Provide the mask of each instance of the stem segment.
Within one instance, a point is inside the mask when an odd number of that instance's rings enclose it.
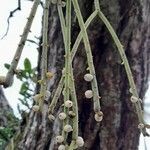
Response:
[[[100,108],[99,95],[97,83],[95,70],[93,62],[91,48],[87,33],[85,25],[83,19],[79,6],[78,1],[76,0],[72,0],[75,12],[76,12],[76,15],[78,19],[79,25],[80,26],[83,37],[83,39],[84,43],[87,56],[88,63],[90,74],[94,75],[92,76],[94,77],[92,83],[91,81],[93,93],[94,109],[95,113],[100,111]]]
[[[133,96],[134,96],[138,99],[139,99],[135,104],[136,109],[139,121],[139,123],[145,124],[143,119],[143,115],[141,107],[140,98],[139,98],[135,83],[134,82],[133,75],[130,68],[128,61],[128,60],[124,51],[123,47],[114,30],[109,22],[105,16],[101,11],[100,9],[99,2],[98,0],[95,0],[95,9],[99,10],[98,11],[98,15],[99,17],[106,26],[114,41],[117,47],[117,51],[118,50],[124,64],[125,69],[129,83],[130,86],[132,91]],[[146,130],[144,127],[142,130],[143,135],[147,135]]]
[[[49,0],[45,0],[44,12],[43,27],[43,36],[42,51],[42,58],[41,63],[42,61],[41,68],[42,66],[41,70],[42,68],[41,77],[42,82],[40,92],[41,96],[42,94],[42,99],[41,99],[39,104],[41,111],[42,109],[42,107],[44,102],[46,89],[47,89],[47,79],[46,75],[47,71],[47,59],[48,43],[48,23],[49,7],[50,2]]]

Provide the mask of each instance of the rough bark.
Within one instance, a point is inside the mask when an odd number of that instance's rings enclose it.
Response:
[[[0,125],[1,127],[5,127],[8,123],[8,117],[7,119],[8,114],[6,113],[12,113],[13,115],[13,111],[8,102],[4,94],[2,87],[0,85]]]
[[[137,128],[138,120],[135,111],[135,109],[129,100],[129,86],[123,65],[121,65],[121,61],[113,42],[103,23],[97,19],[96,19],[88,29],[88,33],[92,47],[93,53],[93,57],[96,70],[96,74],[101,97],[101,102],[102,110],[104,113],[104,120],[100,123],[95,123],[93,116],[92,104],[84,98],[84,91],[91,86],[83,81],[83,77],[86,71],[87,65],[83,44],[81,44],[74,60],[74,73],[75,77],[79,110],[79,130],[85,141],[85,146],[80,149],[91,150],[134,150],[138,149],[139,136],[140,132]],[[149,43],[150,31],[150,19],[148,16],[150,12],[150,2],[147,0],[100,0],[101,8],[104,13],[107,17],[116,31],[123,45],[134,75],[135,80],[139,95],[143,99],[147,86],[149,70],[149,65],[150,57],[149,59],[150,47]],[[57,147],[54,142],[54,138],[60,129],[60,124],[57,117],[54,123],[50,123],[47,118],[48,110],[48,104],[44,103],[44,111],[42,114],[38,113],[30,112],[29,119],[25,128],[22,132],[22,137],[18,143],[16,143],[16,149],[27,150],[27,149],[34,150],[55,150]],[[55,6],[51,4],[50,8],[49,21],[49,43],[50,45],[48,55],[48,69],[56,74],[53,79],[48,82],[48,87],[51,92],[55,89],[60,78],[61,69],[63,68],[64,58],[64,52],[62,36],[57,10]],[[85,21],[92,11],[93,5],[93,1],[85,0],[80,0],[80,5]],[[73,36],[73,42],[79,30],[76,17],[72,26]],[[39,77],[40,75],[40,62],[41,50],[39,51]],[[61,109],[59,105],[55,111],[56,116]],[[58,104],[61,104],[60,100]],[[38,93],[38,86],[37,91]]]
[[[0,150],[6,149],[5,148],[8,143],[9,143],[10,139],[15,132],[16,132],[18,123],[18,119],[15,116],[12,109],[9,104],[4,94],[2,87],[0,85]]]

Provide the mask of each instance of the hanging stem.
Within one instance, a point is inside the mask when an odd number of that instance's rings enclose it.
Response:
[[[145,124],[143,119],[143,115],[141,107],[140,99],[138,95],[138,94],[134,81],[133,77],[128,61],[122,45],[115,32],[111,25],[103,13],[101,12],[99,2],[98,0],[95,0],[95,9],[99,10],[98,11],[98,15],[99,17],[103,22],[106,26],[114,41],[117,47],[117,51],[118,50],[124,64],[126,73],[127,75],[128,81],[129,79],[129,84],[131,88],[133,96],[135,96],[138,100],[135,104],[136,109],[139,121],[139,123]],[[147,134],[145,128],[142,131],[144,136],[145,135]]]
[[[71,38],[71,2],[70,0],[66,0],[66,19],[65,17],[66,26],[65,28],[66,30],[63,29],[64,34],[65,54],[65,76],[64,93],[64,103],[68,100],[70,99],[70,78],[71,60],[70,50]],[[68,117],[63,121],[63,127],[69,122]],[[65,131],[63,129],[62,135],[63,135],[66,141],[67,138],[67,133],[63,132]],[[68,108],[64,107],[64,111],[67,115]],[[63,20],[60,21],[62,21],[61,25],[64,25]]]
[[[9,69],[5,79],[4,82],[0,82],[3,86],[4,85],[5,88],[9,87],[13,84],[13,80],[16,69],[22,53],[25,43],[27,39],[28,34],[29,34],[32,23],[37,10],[38,6],[40,2],[40,0],[34,0],[33,7],[32,5],[31,11],[28,18],[27,22],[24,28],[23,33],[21,37],[20,41],[17,48],[13,59],[11,63],[11,65]]]
[[[49,107],[49,113],[53,114],[54,110],[55,107],[62,91],[64,85],[65,75],[64,73],[65,69],[62,71],[62,75],[57,87],[56,91]],[[58,3],[57,2],[57,7],[60,20],[62,35],[63,33],[63,37],[65,48],[66,46],[66,25],[62,9],[62,6]]]
[[[90,74],[92,74],[94,78],[93,79],[91,85],[92,83],[93,97],[94,109],[95,113],[99,112],[100,110],[99,94],[98,89],[96,77],[93,61],[92,56],[91,48],[87,33],[86,28],[84,23],[83,18],[81,14],[81,13],[78,2],[77,0],[72,0],[75,12],[76,12],[76,15],[78,19],[79,25],[80,26],[83,37],[83,39],[84,43],[87,56],[88,63]]]
[[[63,74],[58,84],[58,86],[56,90],[53,98],[49,107],[49,113],[52,114],[53,114],[55,106],[56,106],[58,99],[59,98],[63,88],[64,84],[64,76]]]
[[[62,7],[58,2],[57,7],[60,20],[61,27],[62,31],[61,29],[63,35],[64,45],[66,43],[66,39],[65,35],[66,29],[66,25],[63,13],[62,8]]]
[[[41,79],[42,81],[41,86],[40,93],[42,96],[42,98],[39,103],[40,108],[42,111],[42,107],[44,102],[46,89],[47,89],[47,79],[46,75],[47,71],[47,59],[48,43],[48,23],[49,7],[50,2],[49,0],[45,0],[44,13],[43,11],[44,16],[43,21],[43,34],[42,49],[42,53],[41,68],[42,72],[41,70]]]
[[[65,94],[64,98],[65,102],[67,100],[69,100],[69,90],[70,82],[69,84],[70,78],[70,66],[71,60],[70,55],[70,51],[71,35],[71,4],[70,0],[67,0],[66,3],[66,40],[65,44],[66,42],[65,47]]]
[[[76,140],[78,136],[78,107],[76,93],[74,81],[73,68],[71,68],[71,98],[73,102],[73,111],[75,114],[75,115],[72,120],[73,122],[73,127],[72,140]]]
[[[63,88],[64,82],[64,76],[62,75],[59,83],[53,98],[51,103],[49,107],[49,110],[54,110],[55,107],[59,97],[60,97],[61,92]],[[81,31],[80,31],[74,44],[71,52],[71,63],[76,53],[80,43],[82,39],[82,35]],[[63,16],[62,11],[62,7],[61,8],[60,4],[58,9],[60,9],[61,9],[61,10],[59,10],[59,15],[61,24],[62,32],[64,32],[66,28],[65,27],[65,22],[63,18],[62,20]],[[88,27],[93,20],[96,16],[97,15],[97,11],[94,11],[89,17],[85,23],[85,27],[88,28]],[[65,39],[65,33],[63,33],[63,39]],[[53,113],[53,111],[50,112]]]
[[[71,55],[72,61],[76,53],[80,43],[83,37],[82,32],[81,30],[77,37],[72,49],[71,54]],[[89,17],[85,23],[85,27],[87,30],[88,27],[97,15],[97,11],[94,11]]]

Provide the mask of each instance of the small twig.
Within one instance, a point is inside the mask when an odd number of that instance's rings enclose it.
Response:
[[[25,41],[32,43],[32,44],[36,44],[38,47],[39,45],[36,41],[29,39],[28,39]]]
[[[7,19],[7,26],[6,33],[2,36],[1,40],[5,38],[3,37],[6,37],[8,33],[9,29],[10,22],[10,18],[12,18],[15,12],[19,10],[20,12],[21,8],[21,0],[18,0],[18,4],[17,8],[10,12],[9,17]]]
[[[44,8],[43,3],[44,2],[40,1],[40,4],[42,8]],[[35,0],[26,0],[29,1],[33,2]]]

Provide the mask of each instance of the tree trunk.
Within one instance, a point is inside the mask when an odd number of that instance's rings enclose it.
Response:
[[[8,117],[7,113],[12,113],[13,115],[13,111],[8,102],[4,94],[2,87],[0,85],[0,109],[1,107],[0,112],[0,126],[3,127],[7,126],[8,122],[8,118],[7,115]]]
[[[97,19],[96,19],[88,29],[88,33],[92,49],[93,57],[99,89],[101,97],[101,105],[104,116],[102,123],[97,123],[94,121],[93,114],[92,103],[86,100],[83,93],[91,86],[83,81],[83,77],[86,72],[87,64],[84,47],[81,43],[73,62],[76,87],[78,100],[79,114],[79,129],[80,135],[84,138],[85,142],[83,149],[86,150],[134,150],[138,149],[138,145],[140,132],[137,127],[138,121],[134,106],[130,101],[129,86],[126,74],[119,55],[113,42],[112,39],[103,23]],[[132,70],[140,98],[143,99],[147,86],[149,70],[149,54],[150,46],[149,42],[150,30],[150,20],[149,16],[150,10],[150,2],[147,0],[100,0],[101,8],[103,12],[111,23],[120,39],[123,45]],[[48,105],[50,102],[44,104],[44,111],[42,114],[31,111],[25,129],[21,131],[23,136],[15,143],[16,149],[25,150],[29,149],[32,150],[54,150],[58,148],[54,141],[55,136],[60,132],[60,123],[56,117],[54,123],[49,122],[48,117]],[[64,65],[64,48],[57,9],[55,5],[50,5],[49,22],[49,31],[48,35],[49,39],[48,64],[48,70],[55,73],[54,78],[48,82],[48,87],[51,92],[57,87],[58,82],[60,79],[61,71]],[[85,20],[86,20],[93,10],[93,1],[85,0],[80,0],[80,7]],[[72,28],[72,40],[73,42],[80,30],[78,26],[77,20],[74,16]],[[41,72],[40,63],[42,50],[40,48],[39,55],[39,77]],[[57,115],[60,110],[61,100],[54,113]],[[37,85],[37,93],[39,89]]]
[[[16,132],[18,123],[18,119],[15,116],[12,109],[9,104],[4,94],[2,87],[0,85],[0,150],[6,149],[5,148],[8,143],[9,143],[10,139],[15,132]]]

